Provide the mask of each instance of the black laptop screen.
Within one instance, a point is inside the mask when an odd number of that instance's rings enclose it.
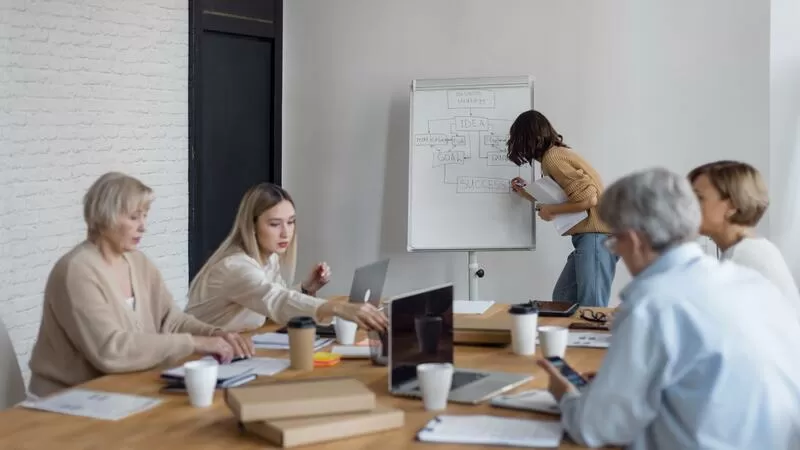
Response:
[[[395,300],[390,303],[390,375],[392,386],[396,387],[416,377],[416,366],[421,363],[440,362],[453,363],[453,285],[418,292]]]

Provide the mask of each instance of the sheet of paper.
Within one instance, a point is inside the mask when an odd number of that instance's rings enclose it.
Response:
[[[159,399],[141,396],[95,391],[76,388],[63,391],[52,396],[37,400],[24,401],[20,405],[27,408],[78,416],[114,421],[122,419],[137,413],[151,409],[163,402]]]
[[[529,186],[531,193],[539,203],[548,204],[560,204],[568,201],[568,197],[557,183],[551,177],[541,177],[534,182]],[[589,216],[584,210],[583,212],[556,215],[552,222],[558,234],[563,234],[577,224]]]
[[[568,346],[575,347],[602,348],[608,348],[610,343],[611,337],[611,333],[581,332],[569,331]]]
[[[255,347],[262,349],[280,349],[289,350],[289,339],[288,334],[270,332],[272,333],[266,333],[255,335],[252,338]],[[335,340],[331,338],[319,338],[315,340],[314,349],[318,350],[321,348],[331,344]]]
[[[417,436],[419,440],[430,442],[479,444],[524,447],[534,447],[555,448],[559,446],[563,435],[563,429],[559,421],[549,421],[522,419],[484,415],[439,415],[427,423]]]
[[[455,300],[453,307],[453,312],[456,314],[474,314],[478,315],[482,314],[492,306],[496,302],[492,301],[479,301],[459,300]]]

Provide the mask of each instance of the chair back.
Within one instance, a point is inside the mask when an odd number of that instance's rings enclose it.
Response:
[[[26,399],[26,391],[23,377],[19,366],[17,357],[9,334],[1,318],[0,321],[0,361],[3,361],[0,365],[0,411],[11,407]]]

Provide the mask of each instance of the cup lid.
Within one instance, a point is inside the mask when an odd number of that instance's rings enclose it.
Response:
[[[508,310],[509,314],[519,315],[528,314],[534,314],[538,313],[539,309],[537,304],[532,301],[526,303],[516,304],[512,305]]]
[[[291,318],[287,324],[287,328],[303,328],[301,329],[310,328],[315,328],[316,326],[314,319],[308,316],[298,316],[298,317]]]

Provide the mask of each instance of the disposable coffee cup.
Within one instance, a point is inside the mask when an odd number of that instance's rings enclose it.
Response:
[[[183,366],[184,370],[184,381],[189,398],[190,404],[195,407],[204,408],[212,405],[217,382],[219,365],[216,360],[204,359],[186,362]]]
[[[358,327],[358,325],[354,322],[337,317],[334,320],[334,328],[337,342],[342,345],[354,345]]]
[[[290,364],[291,368],[297,370],[313,370],[314,364],[313,358],[314,350],[314,344],[316,336],[316,324],[312,317],[300,316],[291,319],[287,324],[287,329],[289,338]]]
[[[424,408],[428,411],[438,411],[446,409],[448,399],[451,388],[454,369],[452,364],[448,363],[426,363],[417,365],[417,378],[421,388]]]
[[[543,326],[538,328],[538,332],[542,353],[546,357],[555,357],[564,358],[568,343],[569,330],[565,327],[553,326]]]
[[[538,307],[532,302],[512,305],[508,311],[512,319],[511,333],[512,341],[512,349],[515,354],[520,355],[533,355],[536,350],[537,327],[538,315]]]

